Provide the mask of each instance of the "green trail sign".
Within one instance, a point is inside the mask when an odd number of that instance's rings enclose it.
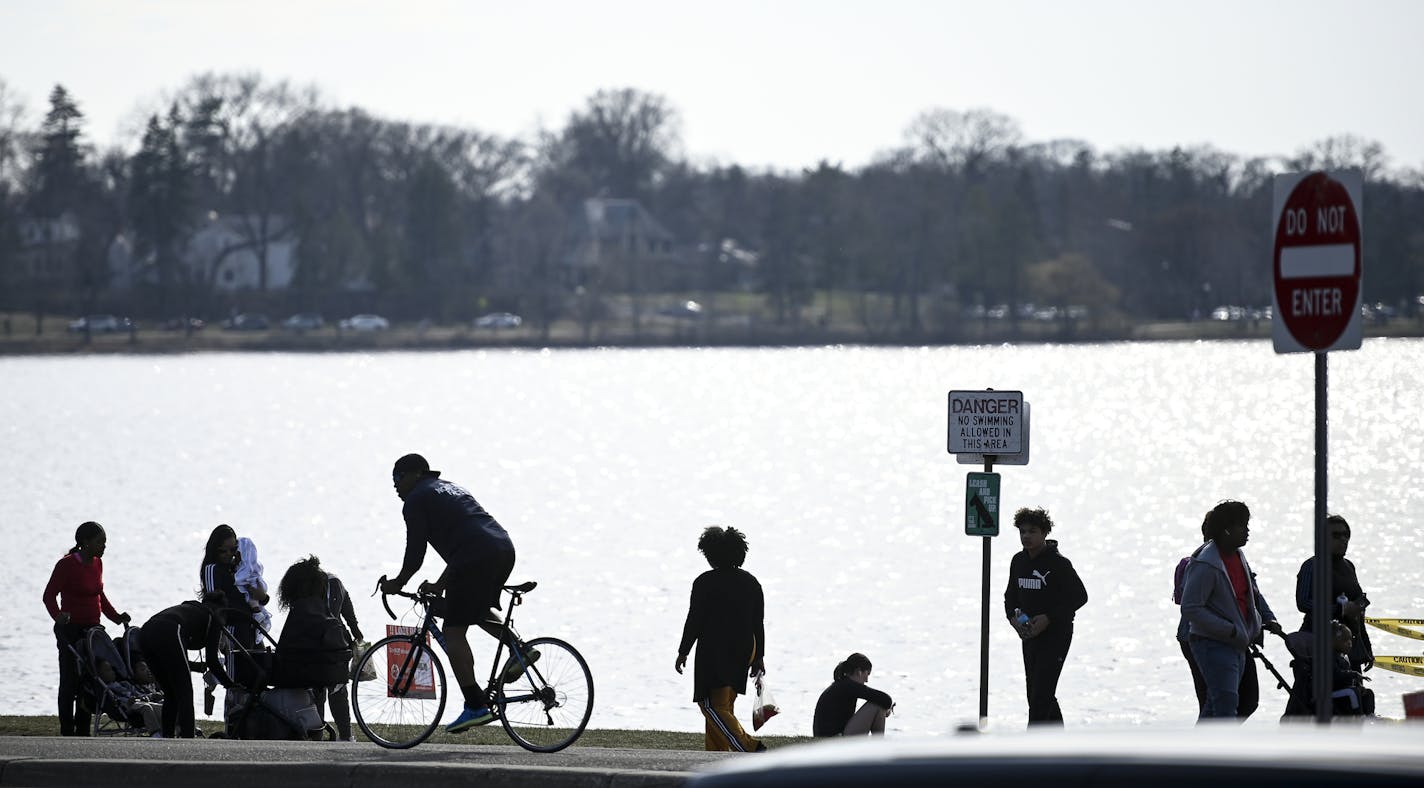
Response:
[[[1000,487],[1000,475],[996,473],[971,472],[967,474],[966,488],[965,533],[971,536],[995,536],[999,535]]]

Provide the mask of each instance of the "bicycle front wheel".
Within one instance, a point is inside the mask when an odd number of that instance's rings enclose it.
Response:
[[[398,749],[413,747],[427,739],[441,722],[448,692],[443,664],[428,644],[401,635],[382,639],[368,649],[354,668],[350,698],[353,712],[359,727],[370,740],[384,747]],[[375,677],[368,680],[359,680],[362,674]]]
[[[590,671],[583,657],[568,643],[554,638],[539,638],[525,642],[527,652],[538,652],[539,656],[518,679],[500,685],[494,694],[502,725],[511,739],[524,748],[536,752],[555,752],[572,744],[584,731],[593,710],[594,688]]]

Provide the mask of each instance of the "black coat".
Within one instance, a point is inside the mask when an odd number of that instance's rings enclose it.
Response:
[[[711,689],[730,686],[738,694],[745,694],[750,666],[765,655],[764,600],[762,589],[755,577],[741,568],[720,568],[706,571],[693,582],[689,609],[678,653],[685,659],[696,642],[697,650],[694,665],[694,702],[706,699]]]

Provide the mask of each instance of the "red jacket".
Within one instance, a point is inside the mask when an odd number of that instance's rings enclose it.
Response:
[[[114,623],[120,623],[120,616],[104,594],[102,577],[103,571],[102,559],[97,557],[85,562],[77,551],[68,554],[57,562],[43,594],[43,600],[51,617],[57,619],[61,612],[68,613],[72,623],[82,626],[94,626],[100,624],[100,611]]]

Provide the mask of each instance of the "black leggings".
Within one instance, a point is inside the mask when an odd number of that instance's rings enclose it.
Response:
[[[88,627],[72,623],[56,624],[54,628],[58,653],[59,674],[60,678],[57,699],[61,736],[89,736],[93,717],[79,699],[81,682],[75,654],[71,647],[79,640]]]
[[[169,737],[193,738],[196,732],[192,678],[180,625],[175,619],[153,618],[142,627],[140,636],[142,652],[156,681],[164,694],[162,709],[162,736]]]

